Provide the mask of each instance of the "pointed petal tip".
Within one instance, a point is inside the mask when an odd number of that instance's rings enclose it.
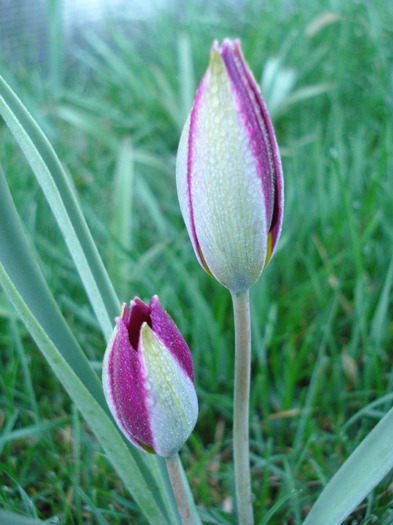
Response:
[[[220,54],[228,50],[229,52],[240,51],[241,53],[241,42],[239,38],[234,38],[234,39],[226,37],[223,41],[221,45],[218,45],[218,41],[216,40],[214,41],[213,46],[216,44],[216,47]]]
[[[131,300],[129,310],[128,323],[132,319],[134,314],[138,312],[143,312],[144,316],[149,316],[150,306],[144,302],[137,296],[136,296]]]
[[[120,318],[124,320],[128,313],[127,305],[124,301],[121,305],[120,317],[117,317],[115,318],[116,320]],[[131,308],[131,302],[130,304],[130,310]]]
[[[159,297],[156,293],[152,298],[150,302],[149,307],[151,310],[159,306],[161,306],[159,299]]]
[[[143,305],[146,306],[144,302],[137,296],[133,296],[135,297],[130,301],[130,314],[132,309],[133,308],[139,305],[139,306]]]
[[[216,48],[212,48],[210,58],[209,69],[211,74],[214,71],[219,67],[222,62],[222,58],[221,53],[219,48],[218,47]]]
[[[214,52],[220,52],[220,48],[219,41],[216,39],[215,39],[212,44],[210,54],[211,52],[211,56]]]

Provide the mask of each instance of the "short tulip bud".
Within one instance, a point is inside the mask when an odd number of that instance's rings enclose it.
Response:
[[[274,253],[281,231],[283,212],[283,176],[279,151],[272,123],[256,82],[243,57],[239,41],[226,39],[221,46],[214,42],[211,51],[210,64],[198,88],[193,107],[182,132],[177,156],[177,187],[181,211],[197,257],[203,268],[232,292],[243,292],[253,285]]]
[[[190,351],[176,325],[160,304],[158,297],[154,295],[149,306],[136,297],[131,301],[129,311],[126,304],[122,305],[121,316],[116,319],[117,324],[106,350],[103,367],[103,381],[104,393],[109,407],[118,425],[128,440],[140,449],[166,457],[170,457],[177,453],[189,436],[196,423],[198,412],[198,403],[193,381],[193,365]]]

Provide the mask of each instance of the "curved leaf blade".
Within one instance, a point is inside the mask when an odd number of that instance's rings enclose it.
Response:
[[[358,505],[384,477],[393,467],[393,408],[378,423],[343,464],[324,489],[309,513],[303,525],[312,525],[317,523],[321,525],[338,525],[346,519]]]
[[[99,321],[106,339],[110,337],[112,330],[112,319],[118,313],[119,307],[117,297],[74,194],[61,164],[57,156],[45,135],[19,99],[4,80],[0,76],[0,113],[20,146],[40,185],[52,210],[79,273],[93,309]]]

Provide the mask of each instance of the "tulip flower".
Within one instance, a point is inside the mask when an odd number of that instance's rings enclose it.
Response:
[[[188,438],[196,423],[198,412],[198,404],[193,381],[194,375],[191,353],[176,325],[160,304],[158,297],[154,295],[149,306],[136,297],[131,301],[129,311],[126,304],[122,305],[121,315],[116,320],[117,325],[105,353],[103,368],[103,381],[104,393],[109,407],[118,425],[128,440],[138,448],[168,458],[173,457]]]
[[[283,215],[283,176],[279,151],[272,123],[258,86],[243,56],[239,40],[225,39],[220,46],[216,40],[212,46],[209,66],[199,85],[193,106],[183,129],[178,150],[176,170],[178,196],[181,210],[197,259],[207,272],[230,290],[233,303],[235,327],[235,355],[233,442],[238,524],[253,525],[253,517],[249,457],[249,407],[251,344],[249,289],[259,278],[264,268],[274,254],[281,231]]]
[[[197,258],[204,269],[233,293],[245,292],[258,280],[262,271],[275,251],[281,230],[283,214],[283,176],[279,151],[272,123],[258,86],[243,57],[239,41],[225,39],[221,46],[215,40],[211,50],[210,64],[198,88],[193,106],[183,130],[179,144],[176,169],[178,197],[183,217]]]

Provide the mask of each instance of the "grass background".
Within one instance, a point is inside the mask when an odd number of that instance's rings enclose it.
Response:
[[[245,55],[258,81],[273,57],[279,58],[281,69],[265,87],[268,106],[290,75],[297,77],[292,90],[277,100],[273,117],[283,158],[286,194],[284,226],[278,252],[251,291],[253,351],[251,402],[251,452],[256,523],[299,524],[328,480],[392,404],[393,174],[393,4],[384,1],[250,2],[241,3],[192,1],[173,3],[145,22],[109,22],[104,33],[86,32],[81,43],[64,57],[59,46],[52,47],[52,69],[45,71],[3,61],[1,71],[42,126],[70,174],[95,239],[121,299],[128,301],[136,294],[146,301],[156,292],[184,334],[193,354],[200,407],[199,423],[180,453],[198,505],[219,524],[233,509],[233,478],[231,454],[233,334],[230,294],[201,270],[195,258],[180,215],[175,188],[175,159],[178,140],[198,82],[207,65],[211,41],[240,36]],[[97,523],[124,524],[144,522],[108,464],[99,446],[60,386],[6,300],[0,292],[0,506],[9,510],[66,524]],[[0,158],[17,206],[51,289],[82,347],[99,372],[105,345],[70,257],[39,188],[6,127],[1,125]],[[347,524],[393,523],[393,480],[390,474],[348,520]]]

